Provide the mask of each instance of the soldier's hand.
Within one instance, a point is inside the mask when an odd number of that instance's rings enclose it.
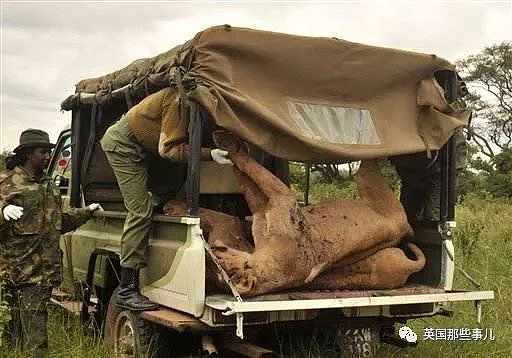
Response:
[[[18,206],[10,204],[3,208],[3,214],[4,218],[6,221],[13,220],[18,220],[23,214],[23,207]]]
[[[233,165],[233,163],[228,157],[228,152],[224,150],[220,149],[216,148],[218,149],[212,149],[210,153],[211,156],[214,161],[219,164],[224,165]]]
[[[86,208],[88,211],[93,212],[97,210],[100,211],[105,211],[99,203],[93,203],[89,205]]]

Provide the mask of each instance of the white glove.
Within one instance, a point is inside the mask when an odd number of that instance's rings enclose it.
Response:
[[[105,211],[99,203],[93,203],[89,205],[86,208],[88,211],[93,212],[97,210],[100,211]]]
[[[223,165],[233,165],[233,162],[227,157],[229,152],[224,150],[216,148],[218,149],[213,149],[209,152],[213,160],[217,163]]]
[[[10,204],[3,208],[3,215],[5,220],[8,221],[12,219],[13,220],[18,220],[23,214],[23,207],[18,206]]]

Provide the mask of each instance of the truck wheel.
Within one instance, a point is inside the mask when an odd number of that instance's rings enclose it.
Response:
[[[121,310],[116,306],[116,299],[119,288],[116,288],[110,298],[104,322],[104,339],[106,343],[112,346],[114,345],[114,339],[115,335],[114,333],[116,321],[119,314]]]
[[[138,315],[124,309],[118,316],[115,326],[114,347],[115,357],[124,358],[129,358],[150,357],[149,351],[152,333],[151,326],[138,317]]]
[[[106,343],[113,346],[116,358],[135,358],[152,357],[155,346],[158,339],[157,335],[153,331],[153,327],[147,322],[140,318],[138,314],[130,311],[121,309],[116,306],[117,288],[113,293],[110,299],[105,320],[105,334],[104,338]]]
[[[378,325],[372,325],[372,326],[353,328],[339,327],[336,337],[337,344],[341,351],[340,357],[345,358],[368,358],[375,357],[380,345],[380,329]]]

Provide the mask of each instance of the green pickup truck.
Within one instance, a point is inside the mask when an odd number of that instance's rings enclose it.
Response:
[[[206,29],[187,42],[153,58],[138,60],[119,71],[79,82],[75,92],[62,103],[62,108],[72,112],[72,125],[61,133],[48,171],[59,186],[66,206],[78,207],[98,201],[105,209],[75,231],[62,236],[60,243],[62,258],[62,287],[54,292],[53,302],[71,311],[80,312],[84,329],[98,329],[113,346],[118,357],[214,355],[227,356],[228,352],[251,357],[271,356],[275,353],[269,339],[262,338],[270,326],[292,330],[335,325],[345,333],[338,336],[341,354],[352,356],[373,356],[380,341],[406,346],[410,343],[397,337],[394,325],[411,319],[448,313],[446,303],[457,301],[480,301],[493,299],[493,291],[459,291],[452,288],[455,255],[453,246],[455,175],[453,132],[467,121],[467,113],[456,106],[460,90],[454,66],[435,56],[363,45],[332,38],[312,38],[230,27],[226,25]],[[368,158],[406,156],[423,152],[441,162],[441,220],[434,222],[410,221],[415,233],[413,241],[425,252],[427,263],[423,270],[411,276],[404,287],[392,290],[348,291],[287,291],[243,299],[227,279],[231,294],[210,293],[206,280],[207,261],[216,259],[202,236],[198,207],[206,207],[239,217],[250,226],[250,215],[230,167],[200,161],[199,152],[202,138],[212,123],[235,133],[249,145],[249,154],[286,183],[288,160],[310,163],[345,163]],[[141,272],[142,292],[162,307],[157,311],[138,313],[120,310],[114,304],[119,278],[120,239],[126,212],[114,175],[99,144],[104,131],[132,106],[149,94],[170,85],[179,91],[184,109],[189,117],[189,139],[190,154],[188,163],[172,163],[156,156],[149,161],[152,190],[157,208],[153,219],[147,255],[148,266]],[[171,198],[186,201],[187,216],[169,216],[158,213],[159,205]]]

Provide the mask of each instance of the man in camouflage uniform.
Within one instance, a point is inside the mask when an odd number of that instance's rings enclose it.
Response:
[[[35,357],[42,357],[46,355],[48,345],[47,328],[47,308],[52,288],[60,281],[59,240],[60,234],[73,229],[82,224],[91,217],[92,212],[100,208],[99,204],[92,204],[85,208],[73,209],[68,212],[63,212],[61,199],[58,189],[44,171],[49,162],[52,145],[46,132],[35,129],[28,129],[21,134],[19,146],[14,150],[15,155],[8,158],[6,162],[7,172],[0,177],[0,281],[2,288],[3,299],[7,301],[11,310],[11,321],[4,338],[10,343],[21,347]]]
[[[441,167],[439,158],[431,159],[426,158],[425,152],[416,154],[393,158],[393,162],[401,179],[402,186],[400,199],[406,211],[409,221],[440,221],[441,171]],[[456,175],[459,176],[466,164],[467,160],[467,143],[461,128],[455,132],[453,137],[456,145],[455,158]]]

